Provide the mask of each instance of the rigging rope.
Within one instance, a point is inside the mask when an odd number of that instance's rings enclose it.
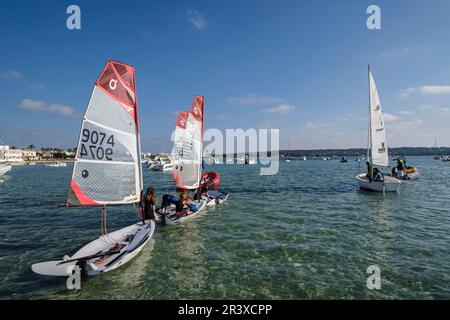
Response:
[[[101,213],[102,213],[101,224],[101,229],[103,237],[104,240],[109,243],[113,244],[117,244],[118,242],[118,241],[108,235],[107,226],[107,212],[106,207],[103,207]]]

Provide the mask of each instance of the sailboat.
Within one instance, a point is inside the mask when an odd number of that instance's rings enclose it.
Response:
[[[290,141],[288,141],[288,155],[285,160],[286,163],[290,163],[291,162],[290,147]]]
[[[212,172],[202,173],[203,165],[203,148],[204,96],[195,96],[188,112],[179,112],[178,114],[174,136],[174,145],[172,151],[172,159],[174,167],[172,174],[178,190],[196,190],[200,188],[218,184],[220,180],[220,175],[216,172]],[[164,215],[161,209],[157,212],[157,220],[162,220],[169,224],[175,224],[192,218],[199,214],[205,207],[226,201],[228,194],[220,191],[210,191],[210,199],[201,199],[194,201],[196,209],[188,215],[177,217],[176,212],[176,207],[173,203],[170,207],[164,209]]]
[[[102,207],[102,235],[97,238],[67,254],[60,260],[32,264],[32,269],[35,273],[56,276],[67,276],[72,274],[75,266],[80,268],[82,274],[90,276],[114,270],[137,256],[151,238],[155,229],[155,223],[151,220],[144,220],[110,233],[107,232],[106,207],[110,205],[133,205],[140,201],[140,193],[143,188],[137,103],[134,67],[110,59],[95,84],[82,124],[67,200],[65,206],[97,206]]]
[[[437,141],[435,137],[435,153],[434,160],[440,160],[441,158],[438,154]]]
[[[200,185],[200,181],[202,173],[203,134],[204,96],[195,96],[192,104],[187,116],[184,128],[177,125],[176,127],[179,131],[180,137],[178,140],[174,140],[174,146],[172,152],[172,156],[174,163],[174,169],[172,173],[173,177],[176,182],[176,187],[179,189],[185,189],[192,190],[197,189]]]
[[[369,65],[368,73],[369,77],[369,119],[368,146],[367,157],[372,169],[371,172],[359,174],[356,178],[358,183],[361,188],[369,190],[383,192],[398,191],[401,185],[401,181],[391,176],[385,176],[380,173],[375,175],[374,165],[375,166],[389,167],[389,157],[385,126],[384,118],[378,93],[374,79]]]

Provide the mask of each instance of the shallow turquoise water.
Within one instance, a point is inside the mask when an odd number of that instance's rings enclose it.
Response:
[[[72,166],[64,168],[49,168],[41,165],[16,167],[0,183],[0,299],[34,298],[45,299],[237,299],[309,299],[316,298],[347,299],[363,299],[450,298],[450,200],[449,180],[450,170],[448,163],[434,160],[430,157],[409,157],[408,161],[421,171],[420,180],[407,182],[403,185],[400,194],[381,194],[365,192],[358,189],[354,178],[365,166],[351,160],[343,165],[337,161],[296,161],[281,164],[279,175],[259,176],[259,166],[215,165],[205,169],[219,171],[222,177],[221,188],[231,192],[228,203],[208,210],[200,216],[181,225],[157,229],[152,240],[138,257],[130,263],[114,271],[85,281],[80,291],[65,290],[65,279],[35,275],[30,268],[31,263],[60,258],[66,252],[100,233],[100,210],[96,208],[57,208],[65,199]],[[137,216],[132,207],[108,208],[109,231],[134,222]],[[156,186],[159,196],[174,189],[170,174],[144,171],[145,186]],[[374,263],[381,267],[381,289],[372,291],[366,288],[366,268]]]

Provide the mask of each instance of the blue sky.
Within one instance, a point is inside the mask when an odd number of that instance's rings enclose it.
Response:
[[[194,95],[205,95],[206,128],[280,128],[281,148],[319,148],[366,147],[368,89],[366,64],[371,63],[387,121],[388,141],[391,146],[432,146],[436,137],[439,145],[450,146],[450,32],[450,1],[263,1],[259,0],[233,1],[72,1],[48,1],[2,1],[0,5],[0,35],[3,43],[0,52],[0,139],[11,145],[23,145],[75,147],[78,137],[81,117],[87,105],[93,85],[108,58],[135,65],[136,71],[143,149],[150,151],[171,150],[170,135],[175,125],[175,112],[188,109]],[[382,30],[368,30],[366,26],[366,9],[372,3],[381,7]],[[81,7],[81,30],[67,30],[66,25],[66,7],[75,3]]]

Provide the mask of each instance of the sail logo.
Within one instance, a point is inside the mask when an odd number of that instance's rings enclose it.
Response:
[[[115,90],[117,87],[117,82],[119,82],[115,79],[111,79],[109,83],[109,87],[111,90]]]

